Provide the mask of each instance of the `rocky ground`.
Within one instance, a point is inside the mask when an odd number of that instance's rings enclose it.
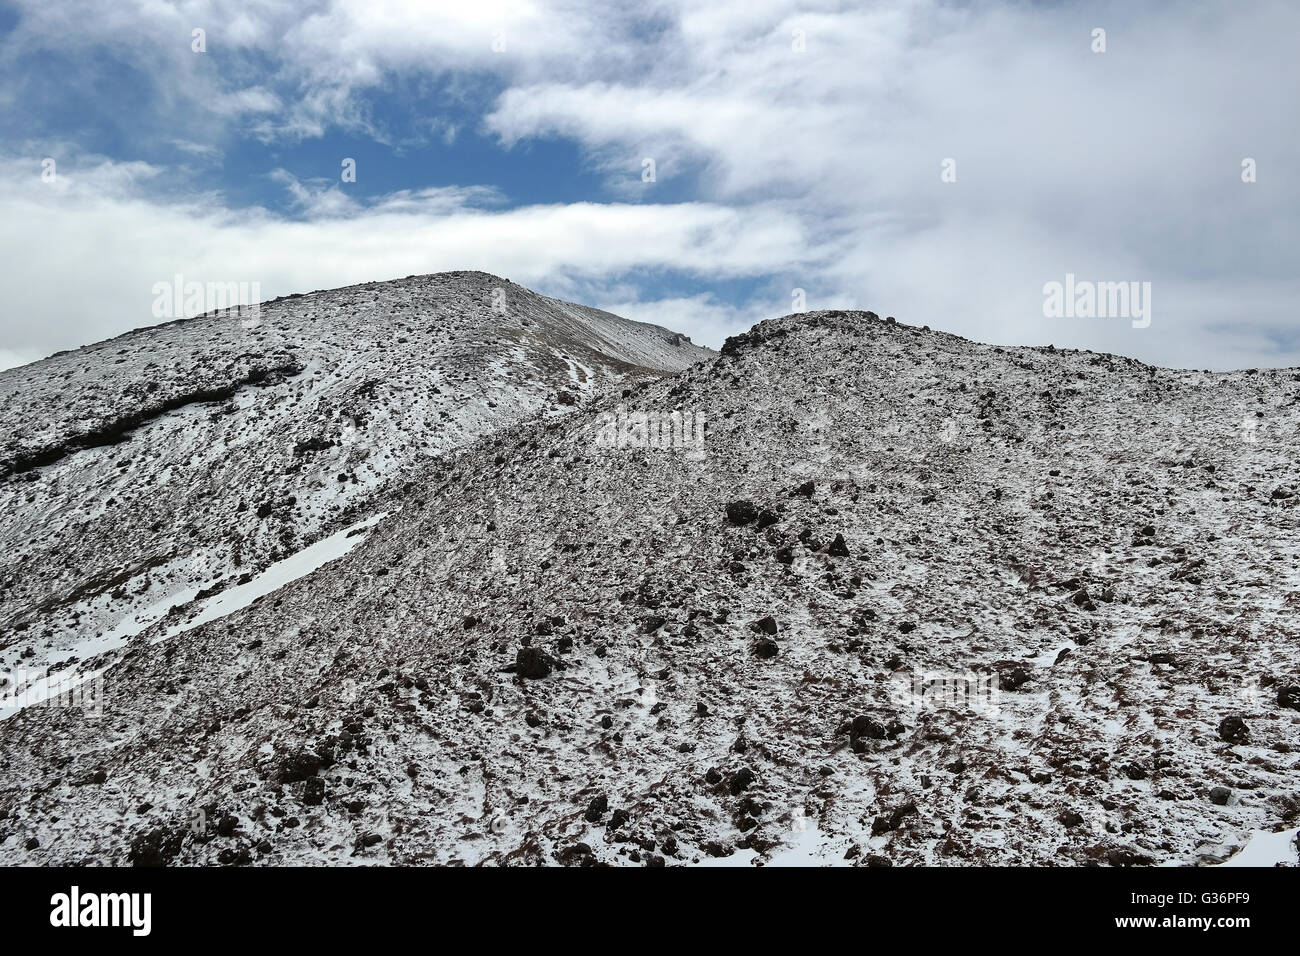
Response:
[[[544,297],[485,273],[445,273],[289,297],[262,305],[258,318],[225,312],[144,329],[0,375],[0,668],[64,672],[203,595],[254,575],[332,532],[372,513],[371,500],[416,475],[441,454],[520,418],[562,414],[619,385],[665,375],[714,354],[667,330]]]
[[[854,865],[1206,865],[1226,859],[1255,832],[1295,828],[1300,811],[1300,502],[1295,458],[1300,372],[1171,372],[1107,354],[988,346],[856,311],[771,319],[678,375],[619,384],[564,415],[518,419],[441,453],[367,499],[347,552],[206,624],[146,626],[105,664],[103,715],[33,705],[0,724],[0,855],[10,863],[668,864],[838,863]],[[705,423],[704,445],[646,437],[638,412],[657,422],[677,410]],[[612,418],[627,429],[621,443],[598,440]]]

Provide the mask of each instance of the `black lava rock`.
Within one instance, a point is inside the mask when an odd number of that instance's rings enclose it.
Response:
[[[1221,721],[1218,728],[1219,738],[1231,744],[1243,744],[1249,741],[1249,729],[1244,720],[1238,716],[1230,716]]]
[[[540,648],[528,647],[518,648],[516,656],[515,673],[519,676],[531,679],[537,679],[544,678],[551,673],[555,663],[552,657]]]
[[[850,726],[850,745],[854,752],[863,752],[868,748],[867,740],[883,740],[887,734],[885,726],[867,715],[861,715],[854,718]]]
[[[307,750],[285,755],[279,766],[278,776],[280,783],[291,783],[300,781],[316,775],[325,763],[318,753]]]
[[[759,516],[758,510],[752,502],[745,500],[730,502],[726,507],[726,513],[727,519],[732,525],[741,526],[754,522]]]
[[[608,810],[608,800],[604,793],[593,798],[590,802],[584,816],[587,821],[591,823],[598,823],[603,816]]]
[[[140,867],[153,866],[166,866],[180,851],[183,840],[183,831],[171,831],[160,828],[138,835],[132,840],[128,854],[128,861],[134,866]]]
[[[738,795],[752,785],[756,778],[754,772],[749,767],[743,767],[732,775],[728,783],[728,787],[732,795]]]

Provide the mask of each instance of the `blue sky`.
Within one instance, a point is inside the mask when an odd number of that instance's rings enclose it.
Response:
[[[482,268],[539,290],[670,326],[711,345],[763,318],[789,312],[797,288],[812,308],[864,308],[991,342],[1085,347],[1129,354],[1158,364],[1213,368],[1297,364],[1300,148],[1293,119],[1300,78],[1292,48],[1300,16],[1294,3],[1086,3],[735,0],[588,4],[558,0],[485,0],[471,5],[423,0],[116,0],[0,0],[0,297],[0,365],[13,365],[149,323],[152,283],[178,273],[200,281],[259,281],[264,296],[447,269]],[[1043,286],[1069,273],[1100,282],[1151,282],[1152,324],[1138,329],[1123,317],[1056,319],[1043,314]],[[356,183],[339,180],[344,157],[357,160]],[[206,51],[192,50],[193,29],[205,30]],[[655,160],[656,181],[642,181],[644,159]],[[1255,162],[1256,180],[1242,182],[1241,162]],[[45,158],[55,160],[56,179],[41,178]]]

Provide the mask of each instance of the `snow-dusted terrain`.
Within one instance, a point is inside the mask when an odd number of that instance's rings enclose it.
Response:
[[[152,421],[125,445],[74,452],[6,479],[6,665],[99,639],[134,609],[105,590],[126,589],[143,612],[166,588],[128,584],[132,560],[153,580],[184,566],[188,528],[207,549],[220,589],[125,626],[121,647],[68,666],[103,671],[103,714],[31,705],[0,723],[0,856],[13,863],[853,864],[1203,865],[1248,859],[1295,864],[1300,798],[1300,502],[1295,452],[1300,372],[1170,372],[1111,355],[984,345],[856,312],[802,314],[764,322],[714,356],[653,330],[538,298],[532,327],[478,315],[473,347],[399,348],[395,337],[419,335],[415,299],[456,282],[479,290],[500,281],[476,274],[325,292],[330,308],[295,307],[295,329],[222,366],[226,382],[292,354],[305,368],[266,388],[240,389],[224,413],[187,407]],[[92,400],[63,381],[58,360],[5,375],[10,460],[69,442]],[[78,376],[110,376],[115,349],[127,348],[134,382],[198,374],[182,340],[149,361],[114,340],[81,357]],[[376,294],[413,302],[408,331],[377,333],[346,313]],[[327,411],[365,393],[363,439],[293,456],[296,442],[339,439]],[[705,423],[703,446],[645,425],[674,422],[674,411]],[[262,542],[251,571],[224,564],[234,540]],[[340,533],[275,579],[259,578],[321,537]],[[247,446],[280,444],[259,476]],[[455,290],[436,329],[461,329]],[[553,415],[565,379],[578,401]],[[123,395],[104,382],[95,390],[102,407]],[[37,414],[39,394],[67,418]],[[348,389],[382,376],[373,394]]]
[[[374,513],[370,503],[388,487],[419,475],[426,461],[519,418],[563,412],[618,384],[672,372],[711,354],[673,332],[541,296],[484,273],[446,273],[291,297],[263,305],[255,324],[244,314],[221,313],[149,328],[0,374],[0,539],[6,544],[0,556],[0,669],[59,674],[119,645],[161,614],[186,615],[214,590],[243,584],[332,531]]]

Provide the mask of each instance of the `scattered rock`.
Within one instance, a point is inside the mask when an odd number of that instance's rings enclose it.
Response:
[[[738,795],[752,785],[756,778],[755,774],[751,768],[743,767],[733,774],[728,783],[729,792],[733,795]]]
[[[998,678],[998,689],[1014,692],[1028,682],[1032,676],[1032,669],[1030,665],[1017,661],[999,661],[994,664],[993,668]]]
[[[608,800],[605,794],[601,794],[591,799],[583,817],[590,823],[598,823],[603,816],[608,810]]]
[[[859,715],[852,720],[849,733],[851,749],[855,752],[861,753],[868,750],[868,740],[884,740],[887,734],[885,726],[869,716]]]
[[[515,672],[518,676],[530,679],[538,679],[547,677],[554,667],[556,661],[548,654],[539,648],[531,647],[521,647],[516,652]]]
[[[301,750],[285,756],[279,766],[278,775],[279,783],[292,783],[304,780],[317,774],[325,763],[318,753],[308,750]]]
[[[1220,723],[1218,729],[1219,737],[1226,742],[1235,745],[1244,744],[1249,741],[1249,729],[1243,718],[1234,715],[1224,718]]]
[[[877,817],[872,824],[872,835],[878,835],[897,830],[905,818],[918,812],[915,801],[909,800],[885,816]]]
[[[759,516],[758,509],[751,501],[740,500],[726,504],[726,516],[729,523],[736,526],[742,526],[755,521]]]
[[[247,847],[241,846],[236,848],[227,847],[222,849],[218,854],[218,864],[225,866],[245,866],[252,863],[252,853]]]
[[[1151,866],[1155,861],[1149,856],[1130,849],[1120,848],[1114,848],[1107,851],[1106,856],[1107,862],[1114,867]]]
[[[131,842],[127,860],[136,867],[157,866],[166,866],[180,853],[184,836],[184,831],[159,828],[137,835]]]

